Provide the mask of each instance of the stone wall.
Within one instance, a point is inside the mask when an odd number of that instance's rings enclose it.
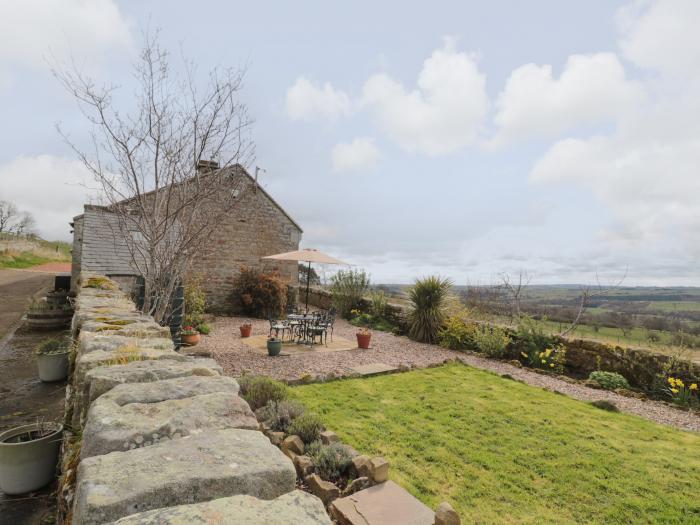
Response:
[[[114,282],[101,276],[83,274],[79,280],[72,329],[75,342],[66,401],[66,419],[59,498],[60,522],[77,524],[204,523],[214,516],[238,517],[236,522],[258,525],[270,522],[331,525],[322,502],[314,496],[295,489],[296,473],[293,463],[258,430],[258,423],[248,404],[238,394],[238,382],[221,374],[221,368],[212,359],[200,359],[176,353],[167,330],[139,312]]]
[[[232,313],[231,295],[233,291],[233,284],[241,266],[255,267],[267,270],[277,270],[285,282],[294,285],[298,283],[298,268],[296,262],[264,261],[262,257],[298,249],[301,236],[301,230],[263,189],[257,186],[246,175],[239,188],[239,201],[230,217],[221,224],[211,240],[211,249],[198,258],[192,271],[203,276],[202,284],[207,296],[209,308],[212,312]]]

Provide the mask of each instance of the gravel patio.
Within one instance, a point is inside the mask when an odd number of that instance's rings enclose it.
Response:
[[[421,368],[457,359],[471,366],[501,374],[507,374],[530,385],[558,392],[582,401],[610,400],[622,411],[685,430],[700,432],[700,416],[692,412],[680,410],[661,402],[637,399],[602,390],[593,389],[578,383],[539,373],[504,362],[484,358],[474,354],[454,351],[437,346],[415,342],[407,338],[380,331],[373,331],[371,349],[365,350],[321,351],[300,355],[269,357],[248,346],[240,336],[239,327],[244,321],[253,324],[253,334],[267,334],[269,329],[268,321],[238,317],[217,317],[212,320],[212,332],[196,347],[198,352],[208,352],[221,364],[226,374],[236,377],[246,373],[269,376],[279,380],[292,381],[305,376],[352,376],[352,367],[380,363],[395,367]],[[339,318],[335,325],[334,334],[349,340],[355,340],[356,327]]]

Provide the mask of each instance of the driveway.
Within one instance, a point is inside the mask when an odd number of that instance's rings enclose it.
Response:
[[[46,273],[34,271],[7,269],[0,269],[0,347],[4,342],[4,338],[17,324],[26,310],[33,296],[52,283],[54,273]]]

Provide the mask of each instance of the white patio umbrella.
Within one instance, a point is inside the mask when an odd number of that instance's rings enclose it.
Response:
[[[262,259],[304,262],[308,263],[307,281],[306,292],[306,309],[308,312],[309,288],[311,263],[328,264],[338,264],[347,265],[349,264],[326,254],[318,250],[310,248],[306,248],[300,250],[282,253],[263,257]]]

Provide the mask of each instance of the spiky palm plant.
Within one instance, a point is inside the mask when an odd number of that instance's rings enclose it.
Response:
[[[445,319],[444,304],[453,283],[450,279],[437,276],[430,276],[417,280],[409,292],[409,298],[412,304],[412,310],[409,318],[410,324],[409,337],[420,342],[436,343],[438,339],[438,333]]]

